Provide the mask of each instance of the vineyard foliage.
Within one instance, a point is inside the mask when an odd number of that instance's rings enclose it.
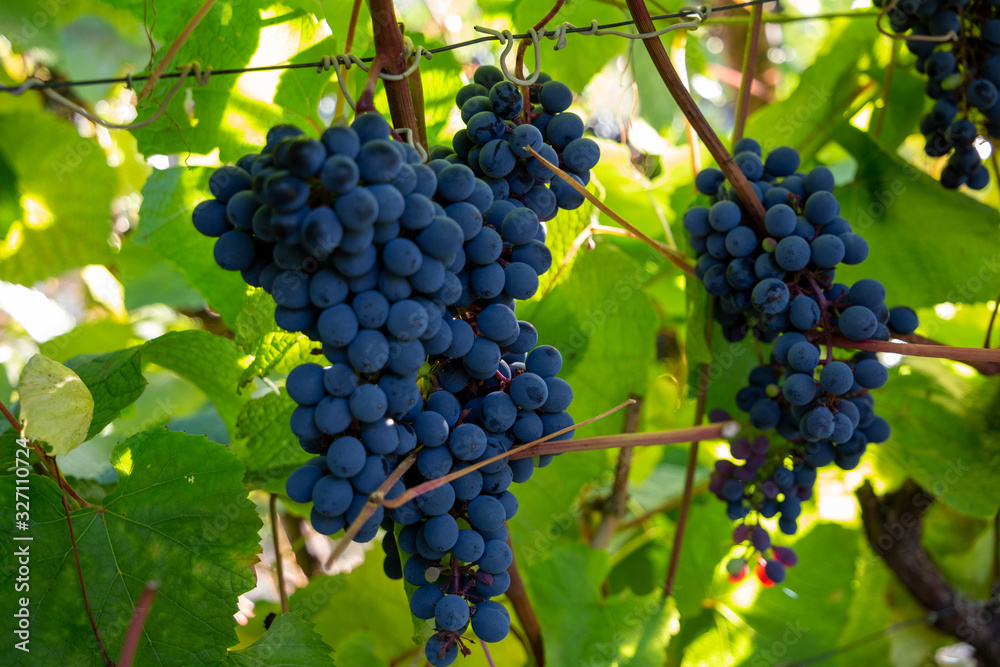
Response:
[[[191,226],[191,209],[207,196],[211,169],[260,149],[269,126],[292,122],[317,137],[340,106],[335,73],[306,68],[190,79],[153,124],[133,131],[100,128],[34,92],[0,97],[0,399],[29,423],[29,435],[53,443],[63,475],[90,506],[71,505],[71,522],[89,605],[109,655],[118,656],[144,586],[155,579],[159,588],[140,642],[135,665],[384,665],[408,663],[429,632],[410,615],[403,584],[384,576],[381,551],[353,546],[332,574],[321,570],[330,540],[303,532],[309,508],[284,498],[286,477],[309,458],[287,426],[294,404],[282,388],[288,371],[313,357],[308,339],[276,327],[272,297],[214,264],[211,241]],[[809,658],[923,613],[865,539],[853,490],[869,478],[882,493],[912,478],[938,499],[925,518],[924,544],[955,587],[973,597],[988,598],[1000,491],[1000,381],[945,359],[894,358],[878,404],[894,431],[851,472],[825,469],[789,543],[800,556],[792,580],[766,589],[751,576],[735,586],[727,578],[732,526],[719,502],[704,491],[714,460],[730,451],[723,441],[702,442],[673,597],[660,595],[675,532],[687,450],[680,446],[636,448],[628,484],[627,514],[608,544],[592,545],[611,493],[618,450],[565,453],[520,487],[510,534],[550,665],[767,665]],[[863,267],[842,267],[840,281],[874,278],[921,317],[919,333],[954,346],[982,347],[1000,280],[1000,200],[995,159],[986,159],[992,182],[984,191],[946,190],[936,180],[944,164],[925,155],[918,124],[931,105],[911,56],[875,31],[876,11],[848,1],[787,1],[785,16],[829,12],[836,17],[766,24],[747,133],[769,149],[793,145],[808,166],[824,163],[834,172],[842,212],[871,252]],[[558,266],[542,277],[539,292],[516,311],[564,355],[561,376],[574,387],[573,414],[581,422],[632,397],[640,400],[637,420],[624,411],[580,429],[576,437],[640,432],[687,427],[695,420],[697,364],[708,363],[707,406],[739,414],[734,397],[759,359],[752,339],[730,344],[711,323],[705,289],[655,251],[632,237],[605,232],[617,223],[588,203],[548,222],[548,243]],[[573,105],[602,149],[589,189],[645,234],[693,256],[680,217],[696,201],[691,163],[710,164],[707,150],[689,147],[685,123],[640,41],[570,34],[565,50],[541,44],[542,69],[578,93]],[[55,78],[93,79],[153,69],[202,4],[201,0],[160,1],[57,0],[0,4],[0,84],[15,85],[42,66]],[[10,649],[16,618],[3,614],[4,664],[103,665],[81,592],[62,493],[31,454],[31,654]],[[194,62],[220,69],[315,60],[344,50],[351,5],[343,0],[234,0],[215,3],[166,68]],[[663,38],[710,123],[724,139],[732,134],[749,11],[721,13],[701,29]],[[412,43],[431,48],[475,36],[473,24],[527,29],[549,8],[527,0],[455,0],[450,3],[395,3]],[[419,66],[429,143],[449,145],[460,123],[453,98],[479,64],[496,64],[500,48],[488,42],[436,55]],[[822,663],[922,665],[956,639],[915,623]],[[15,434],[4,421],[0,435],[0,600],[14,602]],[[151,119],[177,80],[157,82],[134,114],[134,91],[118,84],[73,87],[73,100],[118,123]],[[280,614],[268,504],[275,493],[290,544],[282,542],[291,613]],[[569,0],[553,21],[616,23],[629,17],[615,3]],[[515,615],[511,635],[490,649],[496,665],[533,665],[521,620]],[[352,52],[374,54],[371,19],[363,3]],[[362,92],[364,74],[353,69],[346,86],[355,98]],[[476,649],[461,665],[484,666],[487,658]],[[388,117],[387,99],[380,88],[374,103]]]

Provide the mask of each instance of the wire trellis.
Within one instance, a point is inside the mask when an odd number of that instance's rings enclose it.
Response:
[[[509,51],[515,40],[531,39],[536,48],[536,62],[540,62],[537,47],[542,36],[557,41],[555,51],[566,47],[566,35],[573,34],[598,36],[611,35],[635,39],[657,36],[676,29],[696,29],[712,14],[776,2],[779,0],[750,0],[716,7],[683,8],[675,13],[652,16],[653,22],[674,19],[687,19],[685,21],[648,34],[625,33],[616,29],[635,25],[631,20],[599,25],[595,19],[587,27],[578,27],[566,22],[551,31],[544,29],[515,34],[508,30],[500,31],[479,27],[475,29],[488,34],[481,37],[432,49],[416,48],[413,63],[404,73],[396,75],[381,73],[381,79],[397,79],[408,77],[418,68],[421,57],[429,59],[436,54],[464,48],[491,41],[497,41]],[[307,63],[289,63],[242,68],[214,69],[210,66],[200,66],[195,79],[204,86],[210,76],[231,75],[279,70],[312,69],[322,72],[337,64],[347,67],[354,65],[367,71],[367,66],[375,57],[359,57],[353,54],[340,54],[333,56],[326,56],[319,61]],[[135,82],[148,80],[152,76],[148,74],[134,76],[129,74],[121,77],[68,81],[45,81],[36,77],[31,77],[18,86],[0,86],[0,92],[19,95],[30,90],[49,90],[79,86],[123,84],[131,88]],[[174,71],[161,74],[160,79],[185,78],[195,72],[196,64],[187,64]],[[537,78],[537,70],[532,75],[531,81]]]

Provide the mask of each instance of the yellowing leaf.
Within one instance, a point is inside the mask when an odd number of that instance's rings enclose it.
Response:
[[[40,354],[37,354],[28,361],[23,371],[19,388],[21,415],[25,425],[25,436],[42,444],[49,453],[57,456],[67,454],[86,440],[94,411],[94,400],[89,390],[78,375],[65,366]]]

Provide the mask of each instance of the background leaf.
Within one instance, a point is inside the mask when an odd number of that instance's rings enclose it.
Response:
[[[213,256],[214,240],[192,232],[191,213],[198,202],[210,197],[207,186],[211,170],[202,168],[172,168],[152,173],[144,186],[142,205],[139,214],[142,222],[134,242],[149,247],[165,259],[173,263],[181,272],[190,286],[201,292],[210,307],[220,313],[225,322],[234,324],[243,302],[243,296],[247,288],[238,272],[227,272],[218,267]]]

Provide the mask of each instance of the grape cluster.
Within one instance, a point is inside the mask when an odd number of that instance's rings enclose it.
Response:
[[[215,198],[197,205],[192,218],[198,231],[216,238],[215,257],[221,268],[240,271],[248,284],[263,288],[275,298],[275,320],[282,329],[302,332],[321,345],[327,364],[304,363],[287,375],[286,390],[296,404],[290,426],[305,451],[318,455],[290,475],[285,488],[291,500],[311,504],[311,522],[317,531],[330,536],[349,526],[404,458],[412,453],[416,462],[384,496],[391,501],[419,484],[433,487],[390,511],[380,505],[353,539],[368,542],[384,527],[385,572],[419,587],[411,600],[411,611],[420,618],[434,618],[435,634],[425,650],[432,665],[447,665],[467,649],[461,636],[469,624],[481,641],[496,642],[508,634],[510,620],[503,606],[490,600],[506,591],[511,554],[505,524],[519,507],[509,485],[530,479],[536,465],[545,467],[553,456],[497,459],[446,483],[434,481],[571,426],[571,386],[557,376],[563,361],[556,347],[538,344],[538,331],[515,315],[516,301],[533,297],[553,261],[538,214],[518,199],[495,196],[492,187],[458,159],[434,159],[424,165],[415,149],[395,140],[386,119],[373,112],[360,114],[350,126],[331,127],[317,140],[286,124],[271,129],[264,150],[214,172],[208,185]]]
[[[908,33],[912,37],[958,38],[947,41],[906,40],[907,49],[917,57],[916,69],[927,76],[926,94],[935,101],[931,110],[921,119],[920,130],[925,136],[925,153],[932,158],[950,156],[940,175],[941,184],[952,189],[965,185],[978,191],[989,183],[989,173],[975,146],[980,133],[996,138],[1000,136],[1000,3],[995,0],[901,0],[888,12],[891,28],[897,33]],[[882,8],[889,0],[876,0],[875,5]]]
[[[735,160],[766,210],[763,234],[747,216],[734,189],[727,185],[723,173],[714,167],[702,170],[696,177],[696,189],[711,197],[711,206],[694,206],[684,213],[683,224],[698,258],[695,271],[709,293],[719,298],[714,313],[727,340],[737,343],[752,329],[754,337],[763,342],[772,342],[784,331],[820,331],[829,336],[835,330],[852,340],[888,340],[888,309],[883,302],[886,293],[876,281],[866,280],[851,288],[833,281],[837,264],[855,265],[868,257],[867,243],[840,214],[840,206],[832,192],[834,180],[829,168],[818,166],[806,173],[797,173],[801,158],[791,147],[780,147],[770,152],[764,161],[759,143],[746,137],[736,145]]]
[[[756,367],[736,397],[737,406],[746,413],[756,437],[735,439],[729,444],[733,460],[717,461],[709,489],[727,505],[728,518],[741,523],[734,534],[736,544],[747,543],[747,552],[730,563],[730,577],[739,581],[756,553],[758,578],[767,585],[781,582],[796,556],[788,548],[771,547],[770,536],[757,519],[778,517],[778,529],[785,534],[795,534],[802,502],[811,498],[818,468],[834,463],[847,471],[857,466],[868,444],[885,442],[891,434],[888,422],[874,414],[870,391],[884,385],[889,373],[872,352],[860,352],[845,360],[834,360],[832,342],[837,335],[856,341],[889,339],[890,331],[909,335],[919,326],[915,312],[905,306],[887,307],[885,288],[875,279],[861,279],[850,286],[834,281],[837,264],[859,264],[868,254],[867,244],[840,215],[830,171],[823,166],[799,174],[800,157],[792,148],[773,149],[764,160],[758,143],[748,137],[737,143],[734,159],[765,208],[763,235],[755,228],[721,171],[710,167],[696,175],[696,189],[712,198],[711,207],[694,206],[682,218],[693,248],[700,254],[695,270],[708,292],[718,298],[714,312],[728,341],[739,341],[749,332],[760,342],[773,343],[769,363]],[[784,440],[779,445],[762,433],[773,430]]]
[[[505,200],[533,211],[541,221],[551,219],[559,209],[572,210],[582,205],[585,198],[558,177],[526,149],[531,148],[551,163],[559,166],[582,185],[590,183],[590,170],[599,162],[600,150],[596,141],[583,136],[585,122],[576,114],[568,111],[574,96],[566,85],[541,72],[535,84],[528,87],[531,106],[526,112],[521,88],[505,79],[498,67],[484,66],[476,69],[473,82],[460,89],[455,100],[466,127],[455,134],[451,147],[437,146],[431,149],[431,157],[468,165],[492,190],[496,200]]]

